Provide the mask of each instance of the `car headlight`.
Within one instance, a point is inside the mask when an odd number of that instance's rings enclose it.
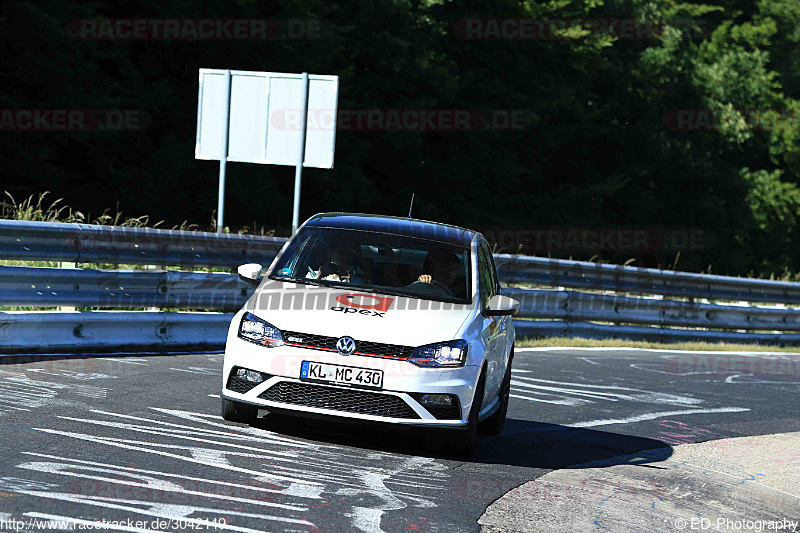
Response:
[[[242,318],[239,328],[238,336],[244,340],[268,347],[275,347],[284,345],[284,343],[281,332],[278,328],[250,313],[245,313]]]
[[[426,367],[447,367],[462,366],[466,363],[467,349],[467,342],[464,340],[454,340],[452,341],[438,343],[417,347],[412,353],[408,361],[419,366]]]

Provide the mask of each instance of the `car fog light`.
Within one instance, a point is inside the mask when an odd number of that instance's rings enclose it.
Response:
[[[450,395],[440,394],[425,394],[420,397],[420,403],[427,406],[450,406],[454,405],[453,399]]]
[[[260,372],[244,369],[239,368],[237,372],[237,377],[241,379],[249,381],[253,383],[258,383],[262,382],[264,378]]]

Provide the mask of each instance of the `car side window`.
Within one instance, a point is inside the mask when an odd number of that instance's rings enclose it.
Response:
[[[479,273],[480,295],[482,309],[486,308],[492,296],[496,295],[496,278],[493,278],[492,266],[491,261],[491,257],[488,253],[488,248],[483,242],[478,249],[478,265]]]
[[[500,289],[499,279],[497,274],[496,267],[494,262],[492,253],[489,247],[484,243],[488,260],[490,274],[491,280],[491,286],[493,287],[493,291],[492,295],[499,293]]]

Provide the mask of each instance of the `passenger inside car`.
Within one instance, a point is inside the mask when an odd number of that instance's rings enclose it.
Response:
[[[363,259],[360,246],[356,245],[340,245],[328,249],[326,255],[327,259],[314,271],[312,266],[306,278],[334,281],[356,284],[372,284],[369,269],[365,267],[366,263]]]

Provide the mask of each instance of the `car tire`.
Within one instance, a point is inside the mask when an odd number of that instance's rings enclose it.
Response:
[[[481,433],[489,435],[500,435],[505,425],[510,395],[511,367],[514,355],[514,351],[512,346],[506,371],[498,394],[499,406],[497,410],[489,417],[480,424],[480,428]]]
[[[478,417],[483,398],[485,383],[485,371],[482,371],[478,382],[476,386],[476,390],[469,414],[467,427],[451,430],[448,442],[448,451],[453,455],[466,459],[471,458],[474,454],[476,446],[477,431],[479,423]]]
[[[257,419],[258,408],[250,405],[225,399],[221,399],[221,415],[224,420],[232,422],[245,423],[251,423]]]

